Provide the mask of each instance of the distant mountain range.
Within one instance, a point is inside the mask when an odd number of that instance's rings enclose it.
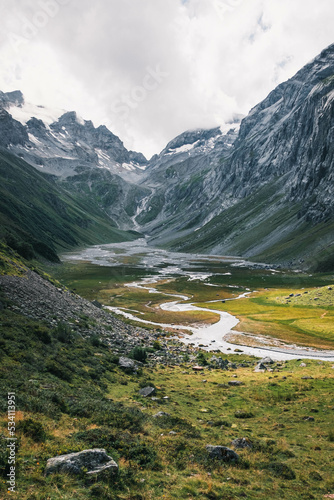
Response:
[[[80,203],[88,220],[98,216],[99,222],[88,238],[82,234],[72,242],[65,243],[49,234],[49,244],[55,251],[80,242],[107,241],[110,236],[98,226],[107,227],[109,221],[114,237],[135,238],[134,231],[146,236],[151,244],[184,251],[240,255],[254,260],[325,270],[334,270],[334,119],[334,45],[331,45],[292,78],[275,89],[244,118],[238,116],[223,127],[207,130],[188,131],[175,138],[158,154],[149,161],[140,153],[127,150],[120,139],[104,126],[95,128],[92,122],[84,120],[74,112],[65,112],[27,104],[21,92],[0,93],[0,115],[1,179],[6,179],[14,169],[18,177],[32,178],[37,175],[52,186],[55,196],[61,197],[65,206]],[[19,204],[25,195],[18,186],[14,194],[11,186],[3,182],[3,201],[0,211],[5,218],[7,196],[11,196],[11,205]],[[10,232],[11,219],[7,219],[2,236]],[[37,191],[31,204],[37,203]],[[17,231],[21,222],[16,220]]]

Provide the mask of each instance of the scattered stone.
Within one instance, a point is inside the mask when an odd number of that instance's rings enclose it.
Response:
[[[129,369],[135,371],[137,371],[137,366],[134,360],[131,359],[126,357],[121,356],[119,359],[119,366],[124,369]]]
[[[212,357],[210,360],[210,364],[211,364],[218,368],[226,370],[228,366],[228,362],[226,359],[222,359],[221,357],[212,356]]]
[[[307,416],[302,419],[305,421],[315,421],[314,417],[308,416]]]
[[[175,435],[178,434],[174,431],[170,431],[169,434],[171,435]]]
[[[259,362],[256,366],[254,370],[254,372],[265,372],[267,369],[265,365],[261,362]]]
[[[118,464],[106,453],[105,449],[89,449],[79,452],[62,455],[48,459],[44,474],[47,475],[54,473],[65,473],[78,475],[82,473],[83,470],[87,470],[86,475],[102,475],[110,476],[116,474],[118,471]]]
[[[239,448],[243,449],[244,448],[253,448],[253,445],[251,441],[247,437],[245,438],[240,438],[234,439],[231,443],[234,447],[238,449]]]
[[[301,362],[299,366],[302,367],[306,367],[307,366],[306,363],[303,362],[302,364]]]
[[[99,301],[95,300],[94,299],[91,303],[96,307],[100,309],[104,308],[103,307],[103,306]]]
[[[209,454],[209,457],[215,459],[219,459],[228,462],[237,462],[239,459],[239,455],[231,449],[227,447],[223,446],[206,445],[206,448]]]
[[[155,394],[156,390],[155,388],[151,386],[148,386],[139,390],[139,394],[144,397],[147,397],[152,395]]]
[[[233,381],[228,381],[228,385],[231,386],[237,386],[244,385],[244,383],[239,380],[231,380]]]
[[[274,364],[274,362],[271,358],[267,356],[267,357],[262,358],[259,363],[268,364]]]
[[[196,365],[191,368],[195,371],[200,371],[204,370],[204,367]]]
[[[304,377],[300,377],[304,380],[310,380],[314,378],[311,376],[302,376]]]
[[[154,415],[153,414],[153,418],[158,418],[166,416],[169,416],[169,413],[161,411],[160,411]]]
[[[254,415],[253,413],[241,410],[237,410],[234,415],[236,418],[245,419],[254,417]]]

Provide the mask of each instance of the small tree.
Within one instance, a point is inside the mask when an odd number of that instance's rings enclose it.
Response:
[[[147,358],[147,353],[145,349],[141,347],[137,346],[133,348],[129,355],[132,359],[145,363]]]
[[[199,364],[204,365],[204,366],[208,364],[206,359],[203,353],[201,351],[197,356],[197,360]]]

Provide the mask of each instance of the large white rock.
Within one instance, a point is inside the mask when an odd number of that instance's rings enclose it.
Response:
[[[58,473],[81,474],[84,469],[88,475],[99,475],[104,472],[107,476],[115,474],[118,472],[118,464],[106,453],[105,449],[88,449],[80,452],[67,454],[51,458],[47,462],[44,474],[47,475],[54,473]]]

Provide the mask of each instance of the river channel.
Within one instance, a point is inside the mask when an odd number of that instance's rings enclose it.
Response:
[[[192,297],[184,294],[166,293],[155,288],[161,281],[182,279],[186,282],[198,283],[202,287],[215,287],[233,292],[233,297],[224,301],[245,299],[256,290],[257,286],[290,286],[294,283],[300,285],[312,281],[312,276],[301,273],[287,273],[283,270],[263,264],[255,264],[236,257],[189,254],[172,252],[166,250],[149,247],[144,239],[131,242],[98,245],[75,252],[71,252],[61,255],[64,262],[87,262],[94,266],[114,272],[114,279],[118,278],[126,287],[144,290],[149,294],[161,294],[166,297],[166,302],[162,302],[159,307],[164,311],[176,312],[195,311],[209,311],[189,301]],[[231,331],[240,321],[231,314],[220,310],[210,309],[211,313],[216,313],[219,319],[215,324],[195,326],[161,323],[142,319],[139,311],[122,307],[104,306],[108,310],[140,323],[155,325],[162,328],[170,328],[181,333],[176,336],[181,342],[202,348],[208,351],[220,351],[224,353],[239,352],[261,358],[268,355],[275,360],[283,360],[305,358],[334,361],[334,351],[317,351],[313,349],[284,343],[277,340],[243,333],[245,340],[245,345],[236,344],[231,341]],[[248,346],[250,338],[256,340],[258,347]],[[135,270],[136,279],[127,282],[127,278],[132,278]],[[221,302],[221,300],[212,300],[209,302]]]

